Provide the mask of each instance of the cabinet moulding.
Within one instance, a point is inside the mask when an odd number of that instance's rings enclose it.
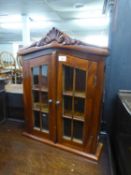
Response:
[[[30,47],[34,47],[36,46],[38,47],[47,45],[53,42],[54,42],[64,45],[80,45],[87,46],[87,44],[78,40],[70,38],[68,35],[63,32],[62,32],[57,29],[53,27],[47,34],[47,35],[37,42],[33,43]]]
[[[54,27],[47,33],[47,35],[38,41],[34,42],[34,43],[27,47],[25,47],[19,50],[18,55],[24,55],[28,53],[30,53],[41,50],[48,49],[55,49],[53,48],[60,49],[67,49],[76,51],[81,52],[81,51],[87,53],[96,54],[104,56],[108,55],[108,49],[103,47],[104,48],[100,47],[91,45],[75,39],[73,39],[63,32],[59,30]]]

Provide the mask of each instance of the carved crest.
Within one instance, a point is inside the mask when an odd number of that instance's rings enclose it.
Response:
[[[78,40],[73,39],[69,37],[69,36],[64,33],[53,27],[46,36],[39,41],[32,44],[30,47],[36,47],[34,46],[38,47],[47,45],[52,43],[55,42],[59,44],[66,45],[84,45],[84,46],[88,45]]]

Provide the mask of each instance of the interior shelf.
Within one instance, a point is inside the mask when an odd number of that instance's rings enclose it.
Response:
[[[40,109],[38,108],[34,108],[34,106],[32,110],[35,111],[40,111]]]
[[[79,112],[75,111],[74,114],[74,116],[79,117],[84,117],[84,112]]]
[[[82,98],[86,98],[86,96],[85,92],[76,91],[74,95],[76,97]]]
[[[67,140],[71,141],[71,137],[65,136],[62,137],[66,140]]]
[[[70,116],[66,114],[63,114],[63,118],[72,119],[72,118],[71,114]]]
[[[38,131],[40,131],[40,129],[41,128],[37,127],[32,128]]]
[[[49,111],[48,107],[41,107],[41,112],[48,113]]]
[[[33,86],[32,90],[36,91],[40,91],[40,88],[38,87]]]
[[[44,112],[48,113],[48,105],[46,104],[42,104],[38,102],[39,103],[33,103],[33,110]]]
[[[82,144],[83,142],[84,141],[74,138],[73,137],[73,141],[77,143]]]
[[[75,115],[75,113],[73,119],[80,121],[84,121],[84,115]]]
[[[41,132],[48,133],[49,133],[49,131],[44,129],[42,129]]]
[[[82,98],[86,98],[86,96],[85,92],[78,91],[77,90],[74,94],[73,91],[65,91],[64,90],[63,95],[68,96],[72,96]]]
[[[72,118],[72,111],[65,110],[63,116],[67,118]]]
[[[79,121],[84,122],[84,115],[80,116],[75,116],[75,114],[72,118],[72,116],[67,114],[66,112],[64,115],[63,113],[63,118],[72,119]]]
[[[37,91],[48,92],[48,88],[44,87],[41,88],[37,87],[33,87],[32,90]]]
[[[41,91],[44,92],[48,92],[48,88],[46,87],[41,87]]]
[[[40,106],[42,104],[40,102],[37,102],[33,103],[33,109],[37,109],[40,110]]]
[[[63,95],[72,96],[73,96],[73,91],[65,91],[64,90]]]

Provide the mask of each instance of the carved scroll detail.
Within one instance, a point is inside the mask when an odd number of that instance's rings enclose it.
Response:
[[[47,45],[52,43],[55,42],[62,45],[84,45],[84,46],[88,45],[78,40],[73,39],[69,37],[69,36],[64,33],[53,27],[46,36],[39,41],[32,44],[30,47],[36,47],[34,46],[38,47]]]

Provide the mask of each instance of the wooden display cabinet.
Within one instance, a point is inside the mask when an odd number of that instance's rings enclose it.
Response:
[[[38,42],[34,43],[30,47],[19,50],[18,55],[22,56],[23,62],[23,72],[24,76],[23,80],[24,88],[24,102],[26,121],[26,128],[25,135],[60,148],[85,156],[91,159],[98,160],[102,147],[99,141],[100,117],[103,91],[104,71],[104,62],[105,58],[108,53],[107,49],[90,46],[77,40],[74,40],[62,32],[54,28],[48,34]]]

